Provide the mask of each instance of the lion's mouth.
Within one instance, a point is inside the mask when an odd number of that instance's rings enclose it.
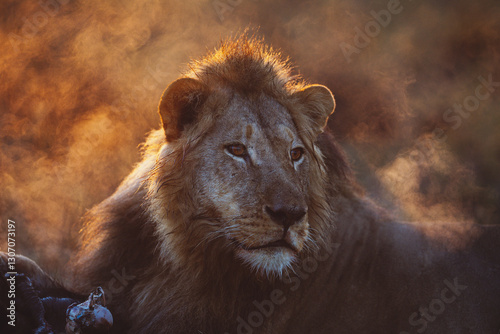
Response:
[[[288,248],[294,251],[296,251],[296,249],[286,241],[282,239],[280,239],[264,245],[248,248],[251,250],[267,248],[279,247]]]
[[[269,243],[262,245],[257,246],[249,247],[241,243],[237,242],[237,245],[241,248],[245,250],[250,251],[262,249],[279,248],[286,248],[291,250],[292,251],[297,253],[298,251],[295,247],[283,239],[279,239]]]
[[[296,262],[300,250],[301,249],[294,245],[293,240],[286,240],[289,238],[284,238],[261,244],[250,243],[245,244],[233,239],[232,244],[236,247],[234,255],[255,270],[261,274],[268,277],[276,274],[279,276]]]

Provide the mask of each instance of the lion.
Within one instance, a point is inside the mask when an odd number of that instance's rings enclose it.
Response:
[[[334,96],[326,86],[308,83],[293,73],[289,62],[259,38],[241,36],[223,42],[220,47],[203,58],[192,62],[188,71],[169,85],[162,95],[158,108],[162,127],[152,132],[143,147],[143,159],[112,195],[86,214],[81,247],[73,262],[69,290],[85,294],[100,285],[105,289],[116,333],[420,333],[495,333],[500,329],[500,228],[458,223],[413,224],[396,221],[367,198],[353,176],[344,153],[326,126],[335,106]]]

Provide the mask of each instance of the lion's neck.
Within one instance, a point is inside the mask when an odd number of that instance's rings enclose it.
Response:
[[[142,280],[132,291],[135,300],[132,311],[134,315],[141,319],[141,329],[145,332],[157,332],[159,328],[148,328],[155,323],[152,319],[161,317],[165,324],[172,323],[183,324],[190,328],[196,327],[206,329],[212,329],[208,332],[222,333],[236,326],[236,318],[241,314],[246,314],[253,301],[269,295],[273,285],[267,282],[256,279],[227,255],[219,254],[218,261],[207,261],[201,258],[194,262],[193,258],[182,266],[172,263],[167,263],[162,275],[158,275],[158,268],[150,269],[146,279]],[[162,305],[161,309],[152,309],[151,305]],[[184,332],[182,328],[177,328],[175,332],[180,333]]]

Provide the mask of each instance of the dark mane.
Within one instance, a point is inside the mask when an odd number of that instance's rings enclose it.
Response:
[[[317,144],[324,156],[324,161],[330,176],[333,176],[332,181],[336,186],[336,190],[341,191],[344,196],[350,197],[353,193],[362,194],[363,192],[362,188],[357,184],[348,160],[343,150],[336,140],[333,133],[327,127],[324,133],[318,136]]]

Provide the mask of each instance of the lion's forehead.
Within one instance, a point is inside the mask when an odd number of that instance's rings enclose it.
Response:
[[[238,96],[233,97],[227,108],[218,121],[223,130],[227,140],[238,140],[250,146],[256,146],[262,149],[268,147],[272,150],[272,146],[290,146],[296,144],[300,140],[291,115],[285,107],[272,98],[264,95],[257,98],[249,98]]]

